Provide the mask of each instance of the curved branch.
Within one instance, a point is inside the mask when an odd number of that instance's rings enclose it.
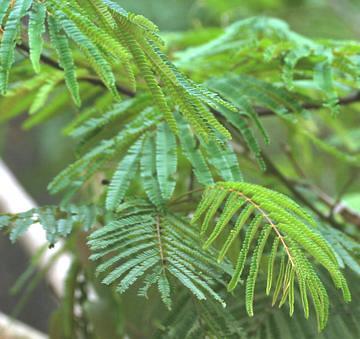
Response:
[[[12,318],[1,312],[0,313],[0,332],[1,338],[6,339],[26,338],[31,339],[48,339],[48,336],[19,321]]]
[[[340,230],[344,229],[342,225],[335,220],[334,216],[331,215],[327,216],[316,207],[309,201],[297,190],[295,185],[286,177],[279,170],[267,156],[263,152],[262,156],[266,164],[267,171],[279,179],[284,185],[294,196],[297,200],[306,206],[324,222],[329,224],[333,227]],[[336,212],[341,215],[347,222],[351,223],[356,226],[360,226],[360,216],[351,212],[349,209],[342,208],[342,209]],[[323,197],[319,197],[324,203]]]
[[[63,70],[63,69],[57,61],[43,54],[40,55],[40,60],[45,64],[53,68],[64,71]],[[106,88],[106,86],[101,79],[96,77],[90,76],[82,76],[84,77],[79,77],[78,80],[87,82],[97,86],[102,86],[100,87]],[[118,92],[130,97],[135,97],[136,93],[124,87],[117,84],[116,85]],[[17,45],[17,48],[22,51],[28,54],[30,53],[29,48],[26,44],[22,43]]]
[[[338,103],[340,106],[344,106],[352,104],[360,101],[360,91],[357,91],[346,96],[339,98]],[[59,70],[64,70],[57,61],[45,55],[41,54],[40,58],[43,63],[48,65]],[[99,86],[106,88],[106,87],[102,80],[96,77],[90,76],[84,76],[77,79],[83,81]],[[129,97],[135,97],[136,93],[127,88],[120,85],[116,84],[116,87],[119,92]],[[255,109],[259,116],[263,117],[268,116],[272,116],[274,115],[273,111],[267,108],[261,107]],[[310,103],[304,103],[302,106],[303,109],[311,110],[312,109],[319,109],[323,107],[323,103],[308,102]],[[29,54],[29,48],[26,44],[22,43],[17,45],[17,48]],[[216,109],[210,109],[215,114],[221,114]]]
[[[360,102],[360,91],[355,91],[355,92],[343,97],[338,98],[338,104],[341,106],[345,106],[358,102]],[[321,103],[307,102],[309,103],[304,103],[301,107],[306,110],[314,110],[323,108],[323,104]],[[269,116],[274,115],[273,111],[269,109],[260,107],[256,109],[256,112],[261,116]]]

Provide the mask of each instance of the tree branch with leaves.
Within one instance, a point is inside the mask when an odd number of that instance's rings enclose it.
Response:
[[[143,328],[145,337],[183,338],[286,337],[274,331],[274,323],[298,328],[304,334],[309,323],[298,316],[301,309],[312,325],[316,321],[319,332],[327,328],[330,308],[350,301],[352,288],[360,271],[358,237],[351,219],[333,209],[328,217],[310,192],[304,192],[273,165],[277,158],[269,148],[270,140],[279,138],[268,125],[271,118],[288,133],[283,142],[306,146],[309,158],[316,159],[314,149],[352,169],[360,166],[360,157],[321,139],[313,130],[315,126],[325,125],[329,116],[341,120],[341,110],[356,111],[359,100],[359,42],[315,41],[295,33],[282,21],[270,18],[252,18],[236,22],[205,41],[178,43],[168,37],[166,45],[156,25],[143,16],[128,12],[112,0],[82,0],[60,1],[4,0],[0,6],[1,39],[0,56],[1,122],[28,111],[24,126],[27,130],[67,111],[74,112],[73,118],[63,129],[64,134],[78,140],[77,159],[54,178],[48,186],[49,193],[61,196],[59,205],[35,208],[22,213],[0,215],[0,226],[16,241],[35,220],[43,226],[50,246],[64,238],[64,250],[72,253],[75,259],[64,285],[65,294],[54,321],[63,324],[61,338],[85,337],[138,337],[132,311],[122,308],[125,303],[136,304],[136,312],[148,311],[151,322]],[[354,326],[353,316],[333,315],[347,330]],[[284,318],[284,309],[275,311],[271,308],[277,301],[286,307],[294,319]],[[139,301],[134,292],[151,301]],[[11,105],[20,96],[22,104]],[[105,313],[114,315],[104,320]],[[266,168],[273,178],[268,180]]]

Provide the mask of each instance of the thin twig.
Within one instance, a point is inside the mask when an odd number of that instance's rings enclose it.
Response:
[[[305,181],[301,183],[297,182],[289,181],[293,186],[305,186],[313,192],[317,197],[320,201],[330,208],[329,215],[326,217],[329,219],[333,219],[335,214],[341,215],[345,221],[352,224],[360,227],[360,213],[353,210],[341,202],[341,198],[351,185],[358,175],[358,172],[354,172],[350,177],[341,190],[338,195],[336,199],[334,199],[328,195],[318,187],[311,183],[303,170],[300,165],[293,156],[289,150],[285,148],[285,152],[299,177]]]
[[[343,106],[349,105],[356,102],[360,102],[360,91],[355,91],[355,92],[343,97],[338,98],[338,105]],[[302,108],[306,110],[314,110],[318,109],[323,108],[323,103],[319,103],[309,102],[301,105]],[[256,107],[256,112],[261,116],[270,116],[274,114],[272,110],[266,108],[258,107],[257,109]]]
[[[330,208],[329,216],[331,216],[335,213],[336,213],[339,207],[341,207],[341,200],[343,196],[348,190],[351,186],[354,181],[357,177],[358,176],[358,172],[352,172],[352,173],[341,189],[333,203],[331,210]]]
[[[170,202],[171,204],[178,203],[178,201],[185,197],[189,195],[192,195],[192,193],[200,192],[204,190],[204,188],[196,188],[198,189],[194,189],[186,192],[180,195],[175,198]]]
[[[339,105],[344,106],[349,105],[356,102],[360,102],[360,90],[343,97],[339,98],[338,103]],[[45,55],[41,54],[40,58],[43,63],[48,65],[59,70],[64,70],[57,61]],[[80,77],[79,78],[80,81],[85,81],[92,84],[106,88],[106,86],[102,80],[96,77],[90,76]],[[258,107],[255,109],[259,116],[263,117],[268,116],[273,116],[274,112],[267,108],[262,107]],[[129,97],[135,97],[136,93],[116,83],[116,87],[119,92]],[[307,110],[314,109],[319,109],[323,107],[323,103],[316,103],[311,102],[302,104],[302,108]],[[29,47],[23,43],[17,44],[17,48],[29,54]],[[210,108],[214,114],[221,115],[220,112],[212,108]]]
[[[106,86],[103,81],[99,78],[92,76],[83,76],[78,78],[79,81],[84,81],[92,84],[98,86],[102,86],[100,87],[106,88]],[[53,59],[43,54],[41,54],[40,59],[43,63],[51,67],[59,70],[63,70],[63,69],[56,60]],[[129,97],[133,97],[137,94],[136,93],[124,87],[117,84],[116,83],[116,87],[119,92]],[[29,54],[29,48],[26,44],[22,43],[21,43],[17,45],[17,48],[28,54]]]
[[[296,199],[306,206],[322,220],[325,222],[329,223],[334,227],[338,229],[342,229],[341,225],[332,217],[329,217],[325,215],[319,210],[299,192],[294,186],[291,181],[286,178],[265,154],[261,154],[265,162],[268,172],[272,174],[280,180],[288,189],[295,197]]]
[[[274,173],[298,199],[307,206],[324,221],[328,222],[338,229],[342,227],[336,222],[332,216],[328,217],[326,216],[316,208],[301,194],[295,189],[287,178],[283,176],[281,172],[267,159],[268,170]],[[347,96],[338,99],[338,105],[348,105],[356,102],[360,102],[360,91],[357,91]],[[62,67],[54,60],[42,54],[40,58],[42,62],[57,69],[62,70]],[[102,80],[96,77],[88,76],[79,79],[93,84],[99,86],[106,87]],[[119,92],[130,97],[134,97],[136,93],[117,84],[116,86]],[[323,107],[321,103],[304,103],[302,106],[303,109],[319,109]],[[257,113],[261,116],[268,116],[273,115],[272,111],[266,108],[256,108]],[[18,48],[25,52],[29,53],[29,47],[22,43],[17,45]],[[214,109],[210,110],[217,115],[221,115],[221,113]]]
[[[330,208],[335,207],[334,213],[340,215],[346,222],[356,226],[360,227],[360,213],[352,209],[345,204],[341,202],[339,203],[335,203],[334,199],[321,190],[316,186],[310,183],[306,182],[290,182],[294,185],[306,188],[312,191],[323,204]],[[330,215],[327,219],[332,219],[334,215]]]
[[[165,260],[163,248],[162,243],[161,235],[161,231],[160,218],[158,214],[156,217],[156,229],[159,246],[159,251],[162,264],[163,265],[165,265]]]
[[[18,338],[37,339],[48,339],[47,335],[38,331],[27,325],[4,314],[4,313],[0,312],[0,337],[3,339],[14,339]]]

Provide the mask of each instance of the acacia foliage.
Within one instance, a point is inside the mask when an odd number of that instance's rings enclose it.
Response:
[[[358,244],[343,230],[335,230],[331,223],[321,224],[316,208],[306,209],[287,196],[267,188],[264,172],[270,162],[261,149],[273,138],[262,117],[273,115],[307,145],[311,145],[348,166],[359,168],[359,156],[338,149],[335,143],[321,140],[308,126],[309,107],[335,115],[340,112],[343,96],[358,90],[360,45],[355,42],[315,41],[296,34],[282,21],[269,18],[251,18],[234,23],[217,35],[175,54],[172,61],[157,27],[143,16],[130,13],[111,0],[32,1],[28,0],[4,1],[0,4],[0,22],[3,28],[0,49],[0,78],[2,122],[27,110],[30,114],[23,126],[30,129],[73,105],[77,107],[77,115],[64,129],[64,133],[78,140],[77,159],[52,180],[48,187],[50,192],[64,194],[60,206],[43,207],[16,215],[1,215],[0,227],[9,230],[11,240],[16,240],[32,223],[39,222],[44,228],[51,245],[60,237],[66,238],[65,247],[75,253],[75,260],[66,283],[66,293],[58,315],[66,321],[64,337],[73,337],[85,330],[74,322],[76,304],[80,305],[84,319],[90,319],[98,332],[91,299],[84,304],[75,292],[85,293],[78,277],[85,277],[85,284],[94,285],[100,301],[109,310],[120,309],[119,294],[130,295],[132,303],[137,303],[130,292],[135,285],[139,295],[164,303],[172,312],[165,314],[152,310],[154,319],[162,319],[156,337],[182,338],[214,336],[219,338],[248,336],[296,338],[297,331],[278,333],[278,328],[293,325],[305,333],[306,323],[296,315],[296,323],[283,319],[283,311],[263,311],[263,307],[288,304],[290,316],[302,308],[307,319],[311,312],[308,297],[312,299],[318,329],[323,330],[327,324],[330,300],[327,294],[336,295],[332,286],[342,290],[343,300],[349,303],[351,295],[342,270],[346,266],[358,275]],[[80,264],[75,239],[83,239],[85,231],[87,236],[86,244],[91,252],[86,263]],[[347,332],[358,328],[351,317],[339,316],[339,321]],[[23,66],[29,73],[30,63],[34,73],[27,79],[18,76]],[[117,336],[127,331],[117,324],[127,320],[125,316],[113,326]],[[185,35],[178,40],[169,41],[169,48],[187,43]],[[246,183],[256,171],[263,185]],[[28,51],[30,61],[17,55],[16,48]],[[103,176],[105,185],[99,190],[99,176]],[[196,190],[205,190],[200,202]],[[243,307],[254,320],[250,320],[242,312]],[[256,326],[259,312],[264,319]],[[11,105],[21,95],[22,103]],[[245,281],[245,295],[241,287],[243,277]],[[272,292],[272,302],[265,297]],[[62,90],[65,85],[70,96]]]

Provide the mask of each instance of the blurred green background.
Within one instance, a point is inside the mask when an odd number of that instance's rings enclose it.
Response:
[[[293,30],[313,38],[360,39],[360,0],[180,0],[117,0],[127,10],[142,14],[155,22],[162,32],[185,31],[210,27],[223,27],[239,19],[260,15],[278,17],[288,22]],[[29,131],[24,131],[20,128],[24,118],[19,117],[5,125],[0,125],[0,156],[12,170],[23,185],[39,204],[46,204],[56,201],[56,197],[50,197],[45,188],[50,179],[74,158],[73,151],[75,146],[72,141],[64,137],[61,132],[65,122],[69,120],[71,112],[64,112],[63,116],[58,116],[48,121],[44,124]],[[10,245],[5,238],[0,238],[1,258],[7,258],[0,267],[0,276],[7,279],[0,279],[0,298],[2,311],[9,313],[14,305],[15,299],[7,297],[9,288],[14,282],[17,276],[26,265],[27,259],[20,251]],[[54,306],[49,293],[42,285],[32,299],[28,307],[24,309],[20,318],[34,326],[46,331],[49,314],[49,310]],[[39,310],[34,318],[31,308],[35,307]],[[276,126],[268,125],[275,130],[269,134],[276,135]]]

